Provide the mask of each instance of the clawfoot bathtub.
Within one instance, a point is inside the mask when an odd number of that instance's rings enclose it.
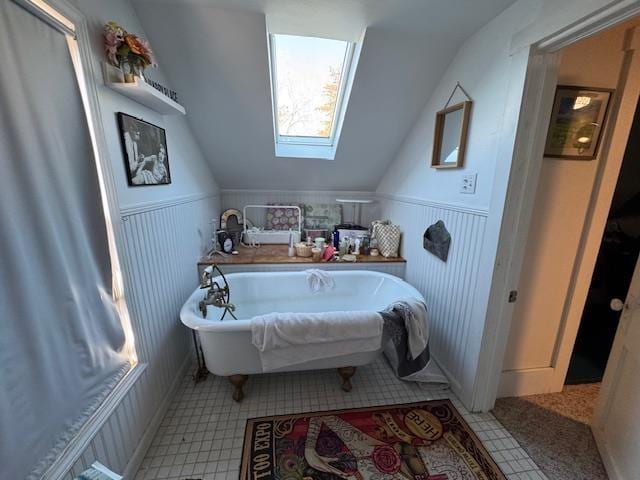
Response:
[[[236,306],[235,319],[228,314],[221,319],[224,310],[213,306],[206,307],[208,313],[204,319],[199,309],[199,303],[207,292],[199,288],[190,296],[181,310],[180,316],[182,323],[198,333],[207,368],[212,374],[228,377],[234,388],[233,398],[239,402],[244,396],[243,387],[249,375],[264,373],[258,350],[252,343],[251,328],[251,317],[274,312],[303,312],[308,313],[363,310],[381,311],[391,303],[402,298],[413,297],[423,300],[421,294],[406,282],[392,275],[369,271],[336,271],[330,273],[336,285],[331,289],[315,293],[308,287],[306,272],[277,272],[233,273],[226,276],[230,289],[230,302]],[[295,371],[336,368],[342,381],[342,390],[351,391],[351,378],[358,367],[372,362],[381,351],[355,352],[337,357],[306,362],[276,371]],[[221,277],[215,277],[213,281],[223,282]]]

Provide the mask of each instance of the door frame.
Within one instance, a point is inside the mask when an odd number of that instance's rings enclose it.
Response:
[[[529,58],[502,218],[488,306],[472,400],[472,410],[486,411],[492,408],[496,398],[515,305],[508,302],[510,292],[518,289],[543,157],[544,145],[557,82],[559,59],[561,49],[579,40],[595,34],[640,14],[640,0],[616,2],[568,27],[563,27],[534,44],[534,34],[526,30],[515,35],[512,42],[512,51],[529,47]],[[612,102],[610,120],[601,147],[603,161],[596,179],[580,250],[578,269],[574,268],[572,286],[565,305],[563,324],[555,349],[552,385],[562,388],[575,338],[597,254],[597,246],[594,255],[594,241],[599,246],[615,184],[611,185],[611,178],[617,179],[624,151],[620,152],[619,144],[621,137],[625,147],[633,116],[623,115],[629,100],[626,90],[624,96],[616,95]],[[627,50],[633,51],[640,35],[635,35]],[[634,111],[638,97],[632,102]],[[588,277],[586,290],[583,279]]]

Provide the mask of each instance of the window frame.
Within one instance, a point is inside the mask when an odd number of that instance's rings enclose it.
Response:
[[[344,97],[348,97],[349,83],[353,75],[355,53],[357,45],[355,42],[345,41],[346,45],[337,97],[330,134],[326,137],[284,135],[279,132],[278,118],[277,71],[276,63],[277,47],[277,35],[288,35],[268,32],[268,49],[274,135],[275,148],[277,157],[293,157],[310,158],[333,159],[347,104]],[[304,35],[290,35],[301,37]],[[324,37],[311,37],[322,39]]]

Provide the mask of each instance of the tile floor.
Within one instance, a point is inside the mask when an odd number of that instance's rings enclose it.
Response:
[[[359,368],[353,380],[353,391],[347,394],[341,390],[338,374],[333,370],[251,376],[245,387],[246,396],[242,403],[235,403],[231,397],[231,387],[226,378],[209,375],[206,381],[195,385],[189,375],[184,378],[178,392],[169,409],[136,476],[135,480],[175,479],[201,479],[205,480],[238,479],[245,424],[248,418],[281,414],[414,402],[449,397],[506,475],[509,480],[543,480],[547,479],[525,452],[491,414],[470,414],[449,389],[439,386],[402,382],[395,377],[383,357],[372,364]]]

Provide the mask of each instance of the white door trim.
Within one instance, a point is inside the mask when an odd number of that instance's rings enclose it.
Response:
[[[500,231],[497,251],[476,380],[473,391],[472,406],[474,410],[486,411],[493,407],[500,379],[510,324],[514,309],[514,303],[508,303],[509,293],[518,283],[525,252],[525,242],[520,239],[526,237],[533,209],[535,195],[541,167],[544,142],[549,117],[551,112],[558,71],[559,55],[553,53],[545,54],[532,49],[529,58],[520,116],[516,136],[512,164]]]
[[[558,49],[630,18],[640,11],[640,0],[624,0],[615,2],[569,27],[565,25],[541,38],[535,38],[531,32],[525,31],[515,35],[512,43],[518,50],[527,47],[524,43],[529,42],[530,54],[524,91],[500,231],[482,344],[473,392],[472,409],[478,411],[486,411],[492,408],[495,402],[514,309],[508,300],[510,290],[517,290],[525,252],[525,246],[531,220],[542,159],[543,150],[557,79]]]

